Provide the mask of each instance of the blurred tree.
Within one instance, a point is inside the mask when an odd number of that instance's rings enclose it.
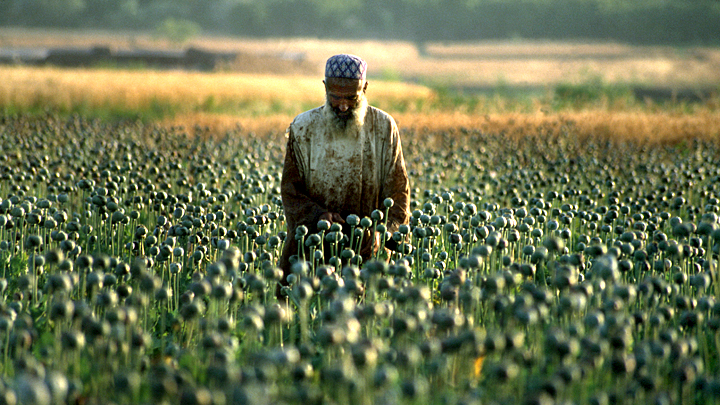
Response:
[[[440,40],[479,40],[513,38],[544,39],[595,39],[642,43],[717,44],[720,40],[720,0],[398,0],[389,2],[381,0],[350,0],[343,2],[332,0],[0,0],[0,24],[6,25],[87,28],[130,29],[157,29],[181,44],[201,30],[212,33],[259,37],[312,36],[330,38],[371,38],[413,40],[422,50],[424,42]]]
[[[156,28],[156,32],[159,36],[169,40],[172,43],[177,46],[181,46],[193,38],[199,35],[201,31],[201,27],[196,23],[192,21],[181,19],[176,19],[171,17],[162,21]]]

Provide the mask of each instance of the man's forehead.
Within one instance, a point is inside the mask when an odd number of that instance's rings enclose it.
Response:
[[[325,82],[327,90],[334,93],[359,93],[363,90],[364,80],[360,80],[343,78],[326,78]]]

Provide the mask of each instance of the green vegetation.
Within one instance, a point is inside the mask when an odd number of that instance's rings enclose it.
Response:
[[[398,403],[411,404],[484,403],[712,403],[720,400],[720,287],[717,283],[720,240],[720,143],[689,138],[674,146],[597,136],[579,137],[569,122],[560,134],[540,128],[520,136],[463,128],[453,132],[403,132],[403,144],[412,186],[410,224],[385,234],[382,209],[367,218],[347,218],[347,222],[382,232],[392,249],[365,263],[351,248],[353,237],[329,225],[327,234],[308,234],[303,228],[287,233],[279,190],[285,138],[260,138],[239,130],[190,138],[182,127],[170,129],[133,121],[109,123],[82,117],[30,116],[19,114],[0,116],[0,138],[4,146],[0,179],[0,396],[6,403],[37,404],[64,403],[255,403]],[[301,238],[309,249],[296,257],[288,283],[277,291],[283,273],[275,266],[286,238]],[[339,252],[326,263],[320,248]]]
[[[172,43],[177,46],[181,46],[190,40],[198,36],[201,32],[201,27],[196,23],[192,21],[183,19],[179,20],[171,17],[164,20],[156,27],[156,34],[161,37],[168,39]]]
[[[366,0],[338,3],[330,0],[279,0],[257,1],[219,0],[210,3],[191,0],[126,0],[109,2],[104,0],[4,0],[0,24],[15,26],[154,30],[161,21],[192,22],[207,33],[258,37],[385,38],[414,41],[422,45],[424,41],[498,39],[594,39],[636,43],[708,44],[717,44],[720,37],[720,6],[716,0],[641,1],[575,0],[464,0],[449,2],[430,0],[405,0],[389,2],[377,0]],[[181,39],[188,34],[188,23],[172,24],[171,31]]]
[[[99,119],[106,122],[139,121],[146,123],[157,122],[167,118],[176,116],[182,111],[181,106],[162,99],[152,98],[146,107],[136,108],[108,103],[100,105],[86,102],[80,102],[67,106],[49,106],[42,101],[30,106],[7,104],[0,107],[0,113],[5,116],[11,116],[20,115],[41,117],[50,113],[56,115],[64,117],[82,116],[94,119]],[[208,109],[208,111],[218,111],[215,109]]]
[[[594,77],[578,84],[563,83],[556,86],[554,90],[554,95],[553,102],[556,109],[581,109],[594,106],[619,106],[624,108],[639,105],[633,94],[631,86],[623,84],[610,84],[604,83],[600,77]]]

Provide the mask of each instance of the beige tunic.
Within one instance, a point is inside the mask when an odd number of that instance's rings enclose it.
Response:
[[[385,213],[383,202],[388,196],[394,200],[394,206],[390,209],[388,217],[388,231],[392,232],[409,219],[409,184],[397,126],[392,117],[383,111],[373,107],[368,107],[364,124],[356,137],[338,137],[332,127],[326,124],[323,107],[318,107],[297,116],[288,129],[288,139],[281,188],[282,199],[288,227],[288,233],[280,263],[281,268],[288,274],[290,256],[298,253],[298,246],[294,238],[296,226],[306,225],[311,233],[316,233],[319,216],[326,212],[338,212],[344,220],[349,214],[356,214],[361,218],[370,216],[373,210],[378,209]],[[360,252],[367,261],[373,247],[369,236],[364,242]],[[349,233],[347,226],[343,232]]]

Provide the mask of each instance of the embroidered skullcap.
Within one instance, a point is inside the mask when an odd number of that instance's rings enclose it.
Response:
[[[364,80],[366,76],[367,64],[364,60],[357,56],[348,54],[341,54],[330,57],[326,62],[325,77],[328,78],[343,78],[360,80]]]

